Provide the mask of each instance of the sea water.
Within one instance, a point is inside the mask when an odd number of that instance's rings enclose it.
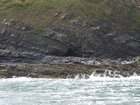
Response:
[[[79,78],[77,77],[73,79],[48,79],[43,78],[41,79],[33,78],[19,77],[21,78],[0,79],[0,105],[140,105],[140,77],[138,76],[134,76],[126,78],[116,78],[102,77],[98,77],[90,76],[89,79]]]

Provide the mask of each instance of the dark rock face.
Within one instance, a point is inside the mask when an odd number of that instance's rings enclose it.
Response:
[[[73,53],[79,56],[86,57],[92,57],[111,58],[124,58],[124,59],[130,56],[133,57],[140,55],[140,40],[139,42],[140,37],[139,33],[134,33],[133,35],[126,32],[120,27],[116,24],[105,21],[99,21],[92,23],[86,23],[85,21],[79,20],[75,20],[67,27],[60,26],[56,27],[53,27],[53,31],[58,32],[56,33],[61,33],[63,36],[57,40],[64,40],[65,42],[69,47]],[[56,35],[52,36],[55,37],[55,36]]]
[[[96,71],[96,75],[104,76],[104,75],[112,77],[118,77],[122,76],[127,77],[131,75],[135,72],[140,76],[140,68],[139,64],[133,62],[128,64],[123,64],[118,58],[125,59],[129,57],[134,57],[140,55],[140,37],[139,33],[135,33],[132,35],[127,33],[120,27],[113,23],[105,21],[97,21],[92,23],[88,23],[84,21],[79,19],[71,21],[68,26],[59,25],[49,26],[44,29],[39,31],[40,32],[35,32],[33,26],[29,24],[25,24],[18,21],[12,20],[7,20],[5,19],[0,26],[0,78],[11,78],[12,76],[16,76],[20,77],[21,76],[32,77],[45,78],[43,77],[50,78],[50,77],[57,78],[67,78],[68,75],[71,79],[78,74],[85,74],[87,78],[91,74]],[[112,59],[117,59],[119,60],[110,60]]]
[[[92,57],[105,58],[105,59],[109,58],[116,59],[120,58],[124,59],[131,56],[132,57],[139,56],[140,54],[140,35],[139,33],[129,34],[122,29],[121,27],[117,26],[117,24],[102,20],[93,22],[94,23],[88,23],[83,20],[78,19],[68,22],[70,23],[66,26],[60,25],[51,26],[51,25],[42,30],[38,32],[33,31],[34,27],[33,26],[29,24],[25,24],[18,21],[12,20],[8,20],[4,19],[0,27],[1,30],[0,35],[0,62],[18,62],[35,63],[39,62],[42,63],[46,61],[43,61],[46,56],[46,55],[61,56],[87,57]]]
[[[3,23],[2,27],[1,28],[2,30],[0,34],[0,62],[8,61],[11,62],[30,62],[30,60],[36,60],[36,61],[42,58],[46,55],[53,55],[62,56],[66,54],[68,50],[68,47],[64,43],[59,40],[49,37],[52,33],[52,31],[48,30],[36,33],[34,32],[28,33],[27,31],[31,30],[33,28],[29,25],[25,25],[22,23],[14,21],[8,21],[9,24]]]

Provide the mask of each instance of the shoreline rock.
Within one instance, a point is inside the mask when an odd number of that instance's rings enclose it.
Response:
[[[105,77],[106,76],[115,78],[126,77],[132,76],[136,74],[137,75],[139,76],[140,74],[140,64],[138,63],[133,62],[133,63],[124,64],[118,63],[102,64],[96,65],[98,64],[91,65],[79,64],[75,63],[67,64],[28,64],[24,63],[10,64],[6,63],[8,64],[2,63],[4,64],[0,64],[0,78],[4,78],[21,77],[25,77],[42,78],[74,78],[78,75],[81,79],[84,75],[85,78],[89,78],[90,75],[97,76]]]

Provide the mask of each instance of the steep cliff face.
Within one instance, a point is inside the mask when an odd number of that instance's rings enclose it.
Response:
[[[138,56],[140,53],[139,54],[140,48],[140,44],[139,40],[140,36],[139,33],[130,34],[126,32],[120,27],[116,24],[112,22],[106,21],[99,21],[91,23],[85,25],[88,25],[86,26],[78,26],[74,25],[70,27],[58,27],[53,29],[54,31],[65,35],[64,39],[65,43],[73,49],[73,53],[74,52],[81,56],[90,57],[95,57],[112,58],[126,58],[130,56],[135,57],[133,56]],[[52,36],[55,37],[55,36],[56,35]]]
[[[47,30],[40,32],[37,33],[35,32],[28,33],[27,31],[31,30],[33,27],[29,25],[26,25],[20,22],[17,22],[13,20],[4,20],[3,22],[3,26],[1,30],[0,37],[0,56],[1,60],[0,62],[3,62],[3,60],[7,60],[8,61],[12,60],[13,62],[17,61],[15,62],[28,62],[31,60],[37,60],[42,58],[46,55],[55,55],[60,56],[65,55],[68,49],[66,45],[62,42],[61,42],[58,40],[50,38],[52,37],[46,36],[52,33],[52,31],[48,30]]]
[[[62,56],[88,57],[111,58],[115,59],[120,58],[125,59],[128,57],[134,57],[140,55],[140,33],[139,29],[140,25],[139,17],[139,6],[137,0],[133,1],[135,2],[122,0],[115,2],[111,0],[101,0],[94,2],[86,0],[78,1],[79,7],[75,8],[74,1],[70,2],[72,6],[68,6],[71,10],[62,11],[65,8],[60,8],[58,4],[62,4],[62,1],[60,0],[57,5],[53,3],[54,11],[51,9],[46,9],[47,13],[43,10],[39,8],[39,10],[47,14],[48,15],[47,16],[43,14],[39,17],[34,10],[34,6],[38,3],[41,5],[42,2],[38,2],[32,3],[33,1],[27,6],[14,6],[9,9],[10,4],[6,4],[8,9],[12,13],[17,13],[17,17],[14,17],[18,20],[8,19],[3,19],[3,20],[0,26],[0,62],[5,62],[3,61],[10,62],[41,62],[47,55]],[[30,15],[36,15],[33,20],[30,16],[25,13],[31,11],[32,11]],[[18,8],[26,14],[19,13],[15,10],[13,10]],[[15,16],[9,15],[5,13],[5,18],[11,18]],[[86,8],[91,8],[91,10],[80,8],[85,5]],[[27,1],[25,0],[22,5],[26,5]],[[3,4],[1,8],[5,11]],[[28,18],[25,18],[24,15],[29,17],[29,21]],[[19,18],[19,16],[23,16],[22,19]],[[59,7],[59,11],[55,9]],[[4,14],[1,11],[0,15]],[[9,3],[3,1],[2,3]],[[52,5],[50,1],[50,7]],[[48,7],[47,3],[45,7]],[[43,2],[46,3],[46,1]]]
[[[0,39],[0,54],[1,62],[5,61],[20,62],[29,62],[33,60],[37,60],[38,61],[42,59],[47,55],[62,56],[88,57],[110,58],[121,58],[134,57],[140,55],[140,36],[138,33],[130,34],[127,33],[118,26],[115,24],[111,23],[107,21],[99,21],[92,23],[85,23],[81,20],[77,20],[77,22],[80,21],[82,22],[80,24],[76,23],[72,23],[67,26],[52,26],[46,28],[38,32],[36,32],[32,31],[34,27],[33,26],[21,23],[14,20],[5,20],[1,28]],[[87,25],[83,27],[83,23]]]

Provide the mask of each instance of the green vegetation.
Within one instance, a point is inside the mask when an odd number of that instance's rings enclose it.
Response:
[[[140,62],[140,56],[136,56],[138,57],[135,57],[135,62],[138,63]]]
[[[59,12],[63,13],[60,15],[66,14],[70,12],[76,13],[75,14],[76,16],[80,16],[84,19],[89,19],[94,18],[98,19],[99,18],[103,18],[105,14],[106,15],[109,15],[110,11],[110,10],[105,4],[101,3],[101,0],[95,0],[94,2],[90,2],[87,0],[4,0],[0,1],[0,10],[2,11],[0,14],[1,15],[0,19],[7,18],[9,18],[20,19],[24,21],[31,22],[31,20],[36,23],[38,19],[38,22],[44,23],[44,20],[49,20],[53,17],[55,13]]]
[[[58,23],[69,22],[61,19],[62,16],[69,13],[73,13],[75,17],[74,18],[80,17],[80,18],[85,20],[89,22],[101,19],[103,20],[107,20],[111,18],[113,20],[123,25],[125,24],[128,25],[123,27],[128,27],[133,31],[137,30],[139,28],[140,24],[140,18],[139,20],[140,15],[140,11],[138,8],[138,6],[139,0],[135,0],[136,3],[132,3],[132,1],[118,0],[0,0],[0,21],[1,21],[6,18],[9,19],[15,19],[23,21],[25,23],[31,23],[35,25],[40,25],[38,26],[37,26],[37,30],[40,30],[40,27],[45,26],[45,25],[50,23],[51,22]],[[130,22],[128,22],[124,20],[129,19],[130,17]],[[55,16],[56,13],[59,13],[58,16]],[[131,22],[134,22],[134,25],[131,24]]]
[[[140,8],[139,10],[133,13],[132,16],[133,20],[135,24],[134,24],[130,27],[130,31],[134,32],[135,31],[139,31],[140,29]]]

